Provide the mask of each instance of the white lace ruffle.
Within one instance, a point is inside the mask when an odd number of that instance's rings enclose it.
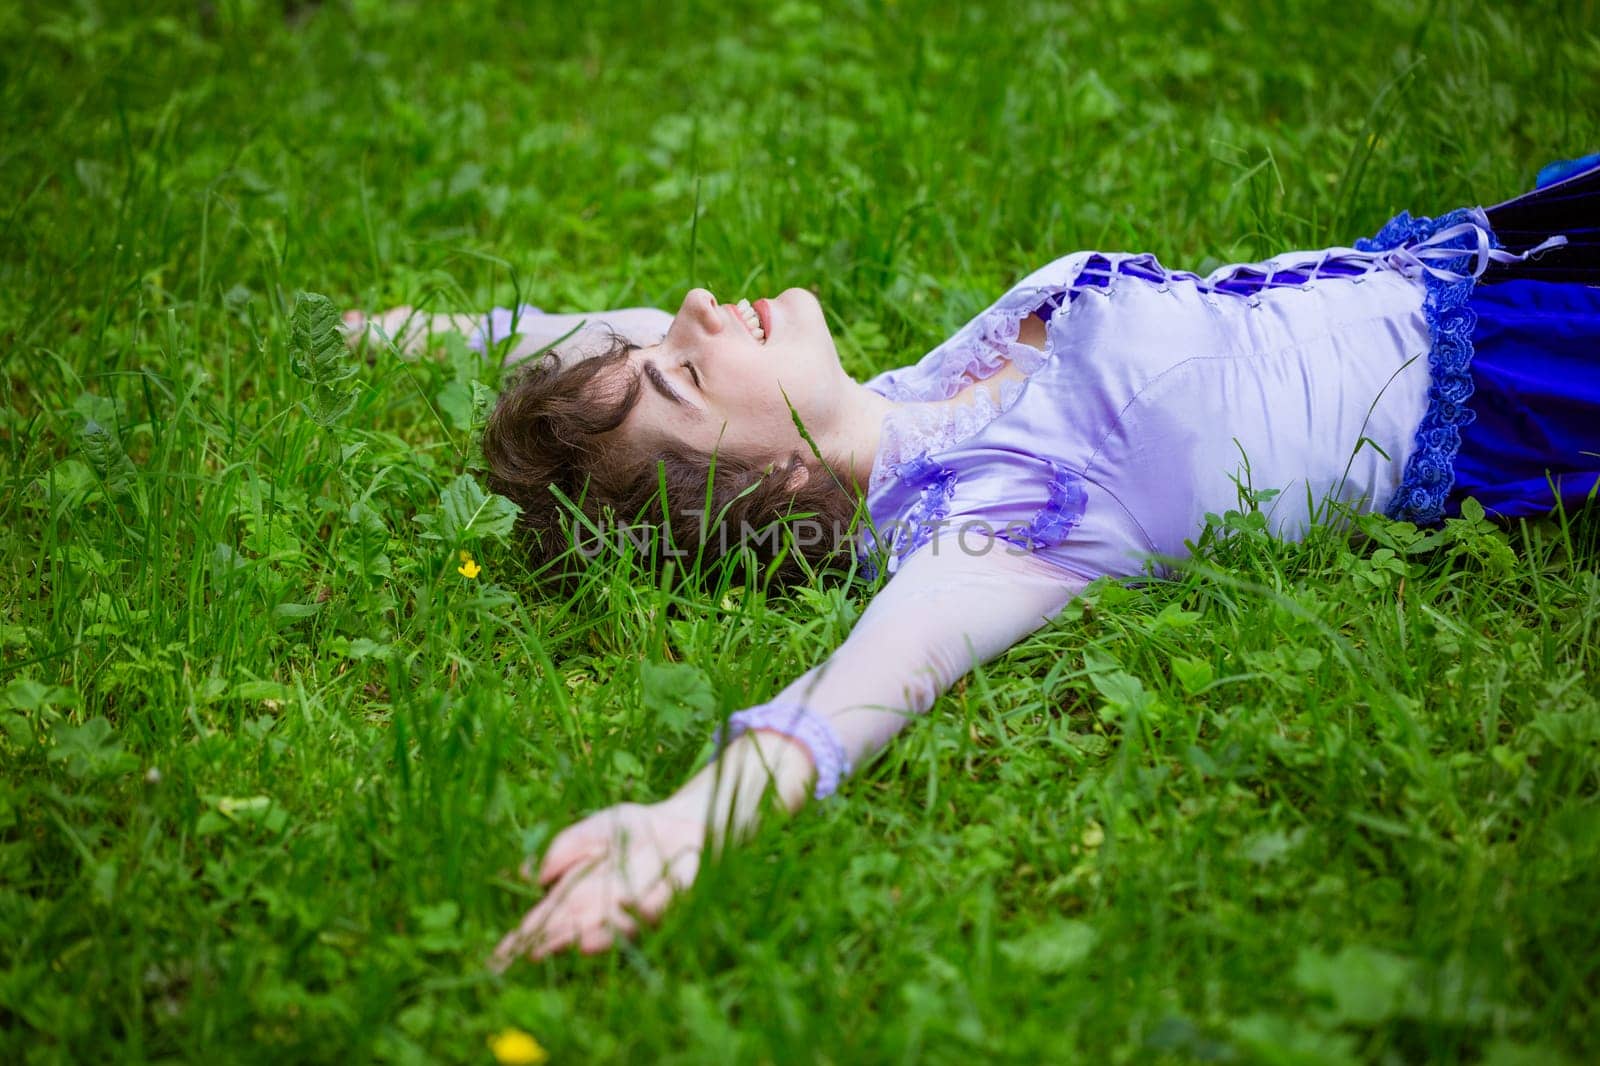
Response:
[[[1030,306],[997,307],[985,318],[984,327],[968,336],[956,336],[939,352],[940,364],[934,376],[935,390],[905,388],[887,390],[886,394],[899,405],[883,422],[878,452],[867,488],[870,494],[894,477],[897,467],[915,457],[944,451],[974,436],[1014,405],[1026,389],[1029,378],[1051,358],[1052,347],[1048,328],[1044,350],[1017,341],[1021,321],[1036,310],[1041,301],[1034,301]],[[1012,365],[1024,376],[996,382],[989,380]],[[946,402],[969,390],[971,399],[964,402]]]
[[[920,455],[935,454],[971,438],[1015,404],[1026,388],[1027,378],[998,382],[998,397],[995,383],[981,381],[971,385],[972,400],[964,403],[912,402],[896,408],[883,422],[878,454],[869,483],[869,493],[875,491],[892,478],[900,465]]]

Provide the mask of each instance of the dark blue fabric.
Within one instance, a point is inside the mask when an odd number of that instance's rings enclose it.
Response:
[[[1552,162],[1541,169],[1536,177],[1535,187],[1541,189],[1589,170],[1600,167],[1600,153],[1593,153],[1576,159]]]
[[[1475,290],[1470,305],[1478,316],[1473,335],[1472,379],[1476,388],[1469,404],[1477,419],[1463,430],[1448,511],[1457,514],[1462,498],[1476,497],[1491,513],[1510,518],[1547,514],[1559,499],[1569,511],[1584,503],[1600,478],[1600,287],[1600,198],[1600,153],[1544,168],[1536,189],[1486,211],[1498,239],[1507,247],[1519,251],[1557,233],[1567,236],[1569,244],[1528,262],[1493,266]]]
[[[1600,480],[1600,287],[1520,279],[1477,287],[1469,304],[1477,315],[1471,371],[1475,389],[1469,404],[1477,418],[1464,428],[1447,512],[1457,515],[1462,498],[1475,497],[1491,514],[1511,518],[1548,514],[1559,498],[1569,511],[1583,504]]]
[[[1506,249],[1520,253],[1554,234],[1564,235],[1569,243],[1527,262],[1492,265],[1482,280],[1485,285],[1516,278],[1600,284],[1600,153],[1562,165],[1560,176],[1540,174],[1544,182],[1539,188],[1485,210],[1497,238]]]

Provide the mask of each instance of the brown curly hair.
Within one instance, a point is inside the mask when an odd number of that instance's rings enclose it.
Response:
[[[639,400],[643,388],[638,374],[626,378],[619,390],[612,371],[623,366],[636,345],[613,333],[604,351],[568,361],[552,350],[520,367],[505,386],[487,423],[482,441],[492,490],[511,499],[522,510],[518,525],[535,567],[548,577],[573,576],[575,558],[618,547],[624,534],[642,554],[682,559],[693,572],[692,560],[706,562],[743,553],[780,583],[802,582],[841,553],[858,512],[857,497],[844,489],[826,463],[797,451],[780,463],[722,452],[712,455],[670,446],[652,457],[633,454],[613,435]]]

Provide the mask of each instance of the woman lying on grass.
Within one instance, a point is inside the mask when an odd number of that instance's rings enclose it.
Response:
[[[1471,496],[1500,517],[1535,515],[1591,496],[1600,475],[1600,229],[1600,156],[1531,194],[1489,210],[1459,210],[1433,221],[1401,214],[1369,242],[1220,269],[1206,277],[1164,269],[1152,257],[1080,252],[1040,268],[921,361],[861,383],[844,373],[817,299],[801,288],[752,303],[724,304],[697,288],[673,315],[643,309],[589,316],[610,330],[587,332],[529,365],[506,387],[484,437],[493,488],[518,502],[535,555],[552,560],[571,550],[572,517],[554,488],[599,528],[620,520],[659,524],[679,549],[774,551],[778,540],[748,535],[788,515],[814,515],[783,568],[792,578],[833,556],[864,495],[867,557],[893,574],[840,648],[769,701],[730,716],[719,756],[664,802],[619,805],[587,817],[553,839],[536,874],[550,892],[496,948],[497,965],[574,946],[593,953],[654,918],[694,880],[704,849],[753,828],[768,787],[788,810],[830,794],[963,674],[1041,627],[1097,576],[1133,576],[1183,558],[1209,513],[1236,507],[1241,485],[1280,490],[1265,506],[1272,530],[1289,539],[1346,510],[1434,524]],[[523,310],[514,331],[523,354],[544,349],[580,320]],[[511,314],[497,310],[486,323],[465,323],[486,346],[512,334]]]

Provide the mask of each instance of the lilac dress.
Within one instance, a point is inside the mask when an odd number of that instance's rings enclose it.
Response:
[[[1401,215],[1370,242],[1222,268],[1207,277],[1164,269],[1152,257],[1079,252],[1037,270],[919,363],[872,378],[867,387],[904,404],[888,421],[868,492],[873,527],[863,541],[892,571],[946,528],[957,532],[957,550],[978,550],[988,538],[1024,549],[1079,577],[1126,576],[1181,560],[1210,514],[1259,505],[1274,532],[1287,538],[1352,511],[1380,510],[1424,524],[1439,520],[1470,490],[1508,516],[1548,510],[1556,499],[1575,505],[1596,485],[1600,443],[1600,292],[1580,283],[1514,278],[1476,291],[1479,276],[1534,266],[1532,252],[1585,252],[1556,235],[1519,254],[1502,250],[1485,211],[1468,208],[1436,221]],[[1033,314],[1047,324],[1043,351],[1017,341],[1018,323]],[[1026,376],[989,388],[982,383],[1008,361]],[[1506,454],[1522,453],[1521,471],[1512,471]],[[1475,436],[1476,406],[1489,416]],[[1553,495],[1545,476],[1566,477]],[[1596,215],[1600,194],[1583,198]]]
[[[956,532],[958,549],[978,550],[986,535],[1028,550],[1078,577],[1126,576],[1180,559],[1210,514],[1240,507],[1241,491],[1256,493],[1276,533],[1292,538],[1337,507],[1381,510],[1396,496],[1427,404],[1430,338],[1419,284],[1373,255],[1353,277],[1323,271],[1310,280],[1237,295],[1220,286],[1248,270],[1264,276],[1307,271],[1327,254],[1290,256],[1206,278],[1162,271],[1150,257],[1079,254],[1060,259],[1032,275],[914,367],[876,377],[867,386],[898,402],[947,398],[1007,359],[1027,374],[958,408],[909,406],[890,419],[869,494],[873,546],[883,547],[891,573],[945,524]],[[1020,320],[1046,306],[1046,342],[1042,351],[1016,341]],[[1352,250],[1330,260],[1345,268],[1359,261]]]

